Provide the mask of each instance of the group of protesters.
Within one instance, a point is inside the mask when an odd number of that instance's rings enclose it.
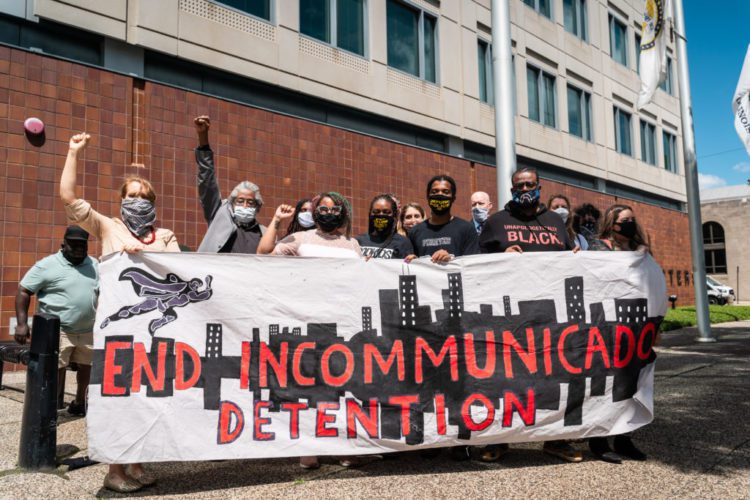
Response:
[[[590,203],[573,209],[567,197],[558,193],[549,197],[547,205],[541,202],[541,182],[533,168],[521,168],[512,176],[512,200],[501,210],[495,212],[489,195],[481,190],[470,195],[471,222],[452,215],[458,192],[455,180],[446,174],[430,178],[425,188],[427,211],[416,201],[402,204],[395,194],[385,193],[374,196],[369,207],[367,232],[353,236],[351,202],[337,192],[328,192],[277,207],[268,227],[260,224],[257,216],[264,203],[259,186],[247,180],[238,184],[226,199],[222,199],[216,175],[214,155],[209,143],[210,117],[201,115],[193,120],[199,141],[195,153],[198,170],[198,194],[208,228],[197,251],[211,253],[265,254],[349,258],[428,259],[440,265],[462,256],[482,253],[598,250],[603,251],[649,251],[648,241],[630,206],[612,205],[603,214]],[[115,252],[180,252],[180,247],[172,230],[157,227],[156,192],[148,180],[138,176],[127,177],[120,189],[120,218],[102,215],[76,193],[78,156],[91,138],[83,132],[71,137],[59,188],[69,223],[60,251],[37,262],[20,283],[16,301],[17,325],[14,338],[22,344],[29,338],[28,311],[33,294],[37,296],[39,312],[59,315],[61,324],[59,368],[61,381],[67,366],[72,363],[77,367],[77,393],[67,410],[73,415],[86,415],[85,403],[93,352],[93,330],[98,292],[97,261],[88,255],[89,234],[100,240],[103,256]],[[141,464],[110,465],[103,486],[118,492],[134,492],[157,481]],[[618,464],[624,457],[639,460],[646,458],[627,436],[615,436],[613,450],[605,437],[589,439],[589,446],[595,457]],[[485,462],[494,462],[510,451],[507,443],[472,449],[464,445],[449,449],[455,460],[466,460],[474,456]],[[570,462],[581,462],[583,454],[566,441],[545,441],[542,451]],[[301,457],[300,466],[309,469],[319,467],[318,457]],[[340,457],[343,466],[357,465],[357,457]],[[433,456],[440,451],[426,450],[422,455]]]

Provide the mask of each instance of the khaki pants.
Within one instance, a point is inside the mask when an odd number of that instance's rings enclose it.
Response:
[[[78,334],[71,334],[60,331],[60,339],[58,369],[66,368],[72,362],[77,364],[91,366],[93,357],[93,332]]]

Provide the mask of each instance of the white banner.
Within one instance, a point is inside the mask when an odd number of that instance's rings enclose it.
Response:
[[[259,256],[151,253],[110,257],[100,266],[101,286],[87,424],[92,459],[115,463],[378,453],[432,447],[577,438],[629,432],[652,421],[653,343],[666,309],[666,287],[662,271],[650,256],[632,252],[488,254],[462,258],[443,266],[420,260],[407,265],[399,261]]]
[[[732,110],[735,116],[735,128],[749,155],[750,153],[750,47],[749,45],[743,65],[741,73],[735,92],[732,105]]]
[[[665,81],[667,73],[667,59],[666,50],[669,33],[669,22],[672,18],[672,8],[670,0],[645,0],[644,15],[644,20],[642,24],[642,37],[641,42],[639,68],[641,84],[637,105],[639,110],[650,103],[658,87]]]

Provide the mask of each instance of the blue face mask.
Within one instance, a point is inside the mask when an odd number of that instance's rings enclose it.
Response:
[[[525,208],[532,207],[538,205],[540,197],[540,191],[538,187],[530,191],[524,192],[517,190],[513,190],[512,193],[513,201],[520,206]]]

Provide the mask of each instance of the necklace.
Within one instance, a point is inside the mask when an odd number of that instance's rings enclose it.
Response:
[[[139,237],[138,238],[140,242],[146,245],[148,245],[152,244],[155,240],[155,230],[152,228],[150,232],[150,237],[147,241]]]

